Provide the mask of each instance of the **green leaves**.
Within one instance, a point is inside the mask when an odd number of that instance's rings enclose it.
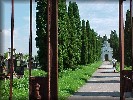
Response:
[[[88,63],[88,51],[89,53],[88,48],[88,39],[85,25],[85,21],[83,19],[82,21],[82,37],[81,35],[82,43],[81,56],[81,64],[85,65],[86,64]]]
[[[125,48],[124,46],[125,50],[125,53],[124,51],[125,55],[125,63],[127,66],[131,66],[132,64],[132,59],[131,61],[132,57],[132,35],[131,30],[132,32],[131,27],[130,11],[128,9],[126,13],[126,18],[124,32],[124,40]]]
[[[97,63],[87,65],[85,66],[78,66],[75,70],[69,69],[61,71],[59,74],[58,87],[59,87],[58,89],[59,93],[58,91],[59,100],[64,100],[69,96],[72,94],[87,81],[87,79],[91,77],[91,76],[95,71],[101,64],[103,62],[95,62]],[[29,73],[28,75],[29,71],[27,70],[26,69],[24,77],[19,79],[14,79],[13,82],[13,100],[28,100],[29,90]],[[8,80],[4,81],[3,79],[2,84],[0,87],[1,92],[0,93],[1,93],[0,96],[1,94],[0,100],[8,100],[9,96],[9,87],[10,81]],[[32,70],[32,75],[35,76],[45,76],[46,74],[47,73],[41,70]]]
[[[13,100],[28,100],[29,96],[28,98],[29,94],[29,91],[28,93],[29,89],[29,70],[26,70],[24,74],[24,77],[19,79],[18,78],[14,78],[13,81]],[[10,83],[10,80],[2,80],[2,84],[1,82],[2,85],[0,86],[1,94],[2,95],[0,99],[1,100],[8,100],[9,96],[9,89],[10,85],[9,87]],[[41,70],[37,70],[39,69],[35,70],[32,70],[32,76],[45,76],[47,73]]]
[[[36,42],[36,47],[39,48],[38,53],[37,51],[39,58],[39,64],[40,64],[42,69],[46,71],[47,69],[47,24],[46,26],[47,20],[47,10],[46,8],[47,4],[47,0],[36,0],[37,4],[36,11],[37,9],[36,16],[36,30],[37,28],[36,33],[37,37],[35,38]]]
[[[113,58],[117,59],[119,61],[120,56],[119,51],[119,39],[115,29],[113,32],[111,29],[111,32],[109,42],[112,49],[113,47]]]
[[[85,20],[84,23],[84,30],[82,25],[81,27],[81,25],[80,16],[78,6],[76,2],[71,2],[70,0],[68,7],[68,11],[67,9],[66,0],[59,0],[58,5],[58,48],[58,56],[59,72],[65,69],[69,68],[73,69],[77,68],[78,65],[83,64],[85,65],[86,64],[92,63],[98,60],[99,60],[100,56],[99,56],[101,51],[101,47],[98,48],[97,46],[101,46],[100,45],[97,45],[97,34],[92,28],[91,30],[88,19],[85,26]],[[47,15],[46,0],[43,1],[37,0],[37,4],[36,21],[37,25],[36,26],[37,29],[36,34],[37,34],[36,41],[36,47],[39,48],[38,53],[39,62],[42,67],[42,69],[46,71],[47,65],[47,30],[46,26],[47,22]],[[101,41],[98,41],[99,43],[100,44]]]
[[[87,65],[85,66],[79,66],[81,67],[74,70],[70,70],[72,69],[65,70],[62,72],[60,73],[62,74],[61,77],[59,77],[58,85],[59,87],[58,91],[59,89],[59,95],[58,93],[59,97],[59,100],[66,100],[68,96],[72,95],[76,90],[77,92],[77,89],[81,87],[91,76],[95,71],[101,64],[101,62],[95,62],[97,63]]]

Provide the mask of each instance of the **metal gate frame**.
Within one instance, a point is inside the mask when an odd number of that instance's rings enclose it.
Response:
[[[57,86],[58,80],[58,0],[47,0],[48,14],[47,30],[48,34],[48,100],[58,100],[58,84]],[[120,100],[125,100],[124,92],[124,88],[122,84],[123,83],[122,72],[124,69],[124,30],[123,13],[123,1],[126,1],[124,0],[119,0],[119,36],[120,54]],[[12,100],[12,94],[13,76],[13,42],[14,24],[14,0],[12,0],[12,5],[11,22],[11,62],[10,73],[11,71],[10,78],[10,93],[9,100]],[[31,66],[32,48],[32,0],[30,0],[30,30],[29,47],[29,52],[30,62],[29,60],[30,65],[29,74],[30,72],[29,77],[31,76]],[[132,9],[132,0],[130,0],[130,6],[131,16],[132,34],[132,84],[133,82],[133,34]]]
[[[124,22],[123,18],[124,20],[123,15],[123,1],[127,1],[125,0],[119,0],[119,39],[120,55],[120,100],[125,100],[125,93],[123,92],[132,92],[133,94],[133,29],[132,14],[132,0],[130,0],[130,13],[131,11],[130,15],[131,23],[130,21],[131,25],[131,29],[132,39],[132,44],[131,42],[132,46],[132,60],[131,58],[132,62],[132,70],[124,70]],[[130,85],[129,89],[128,86],[128,85]],[[128,84],[126,83],[129,82]]]
[[[48,38],[48,100],[58,100],[58,0],[47,0],[47,4],[48,12],[47,16],[48,18],[47,24]]]
[[[48,34],[48,77],[47,75],[48,79],[48,100],[58,100],[58,85],[57,87],[58,81],[57,83],[58,79],[58,0],[47,0],[48,14],[47,30]],[[11,21],[11,62],[10,67],[11,65],[10,70],[10,91],[9,100],[12,100],[12,94],[13,78],[13,66],[14,68],[13,61],[13,41],[14,25],[14,0],[10,1],[12,2]],[[29,77],[31,77],[31,66],[32,50],[32,0],[30,0],[30,28],[29,45]]]

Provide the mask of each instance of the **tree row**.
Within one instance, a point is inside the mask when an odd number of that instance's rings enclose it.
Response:
[[[68,8],[65,0],[59,0],[58,7],[58,55],[59,71],[70,68],[73,69],[77,68],[78,65],[84,65],[92,63],[96,61],[100,60],[101,52],[102,38],[93,30],[95,29],[90,28],[89,20],[86,21],[81,19],[80,18],[78,6],[76,3],[77,2],[69,2]],[[47,4],[46,0],[37,0],[37,6],[36,11],[37,9],[36,16],[36,26],[37,30],[36,33],[37,37],[36,38],[36,47],[39,48],[38,53],[39,62],[42,67],[42,69],[47,70]]]

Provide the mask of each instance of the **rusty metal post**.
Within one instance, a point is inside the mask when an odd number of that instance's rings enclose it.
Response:
[[[125,100],[124,92],[123,81],[122,75],[123,77],[122,73],[122,70],[124,70],[124,28],[123,15],[123,0],[119,0],[119,40],[120,54],[120,100]]]
[[[30,29],[29,42],[29,66],[28,64],[29,68],[29,90],[31,88],[30,85],[32,84],[30,84],[31,70],[31,65],[32,51],[32,0],[30,0]],[[29,92],[29,100],[30,98],[31,89]]]
[[[132,12],[132,0],[130,0],[130,14],[131,24],[131,28],[132,40],[132,76],[131,81],[132,79],[132,85],[133,83],[133,25]],[[133,86],[132,88],[132,94],[133,92]]]
[[[58,100],[58,3],[57,5],[58,1],[56,0],[48,0],[47,3],[48,11],[47,15],[48,14],[47,18],[48,17],[47,27],[48,31],[48,100]]]
[[[14,26],[14,0],[12,0],[12,6],[11,19],[11,57],[10,70],[10,93],[9,100],[12,100],[12,94],[14,93],[12,93],[13,79],[13,40]]]
[[[51,57],[50,55],[51,59],[50,57],[51,63],[51,69],[50,84],[50,100],[58,100],[58,0],[51,0],[51,8],[52,6],[51,15],[51,23],[50,38],[50,45],[51,49],[50,47],[51,53]]]
[[[32,0],[30,0],[30,31],[29,44],[29,78],[31,75],[31,68],[32,64],[31,66],[32,53]]]
[[[47,29],[48,37],[47,35],[48,40],[47,38],[48,47],[47,52],[48,50],[48,56],[47,54],[48,58],[48,63],[47,61],[48,65],[47,63],[48,67],[47,65],[48,77],[48,100],[50,100],[50,75],[51,71],[50,73],[51,65],[51,59],[50,61],[51,56],[50,58],[51,54],[50,41],[50,31],[51,27],[50,29],[51,25],[51,7],[50,0],[47,0],[47,20],[48,18],[47,23]]]

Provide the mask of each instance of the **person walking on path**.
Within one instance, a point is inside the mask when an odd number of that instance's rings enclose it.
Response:
[[[116,72],[116,61],[118,61],[114,59],[112,60],[114,72]]]

